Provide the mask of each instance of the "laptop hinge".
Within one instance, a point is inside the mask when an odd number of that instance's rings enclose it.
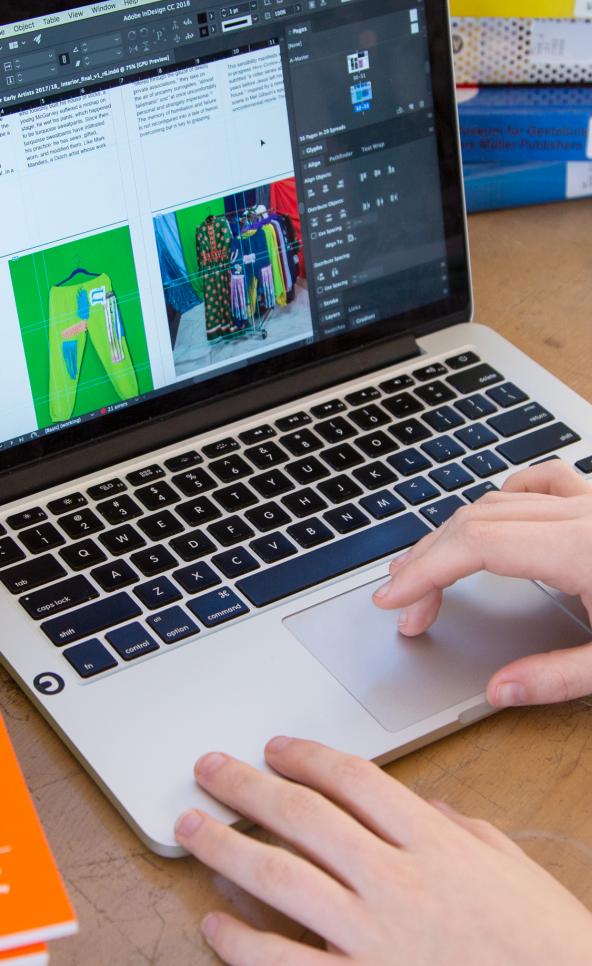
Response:
[[[275,376],[249,387],[222,395],[207,403],[202,402],[165,416],[147,420],[139,426],[122,430],[92,442],[69,448],[66,453],[43,457],[6,473],[0,479],[0,505],[101,470],[179,442],[223,427],[236,421],[263,413],[301,398],[421,355],[421,350],[413,336],[406,335],[396,339],[381,340],[330,359],[291,370],[279,377]]]

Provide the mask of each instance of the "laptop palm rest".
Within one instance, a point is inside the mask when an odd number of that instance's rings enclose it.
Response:
[[[372,604],[371,594],[383,581],[376,581],[286,618],[284,625],[386,730],[397,732],[482,693],[491,675],[508,662],[528,654],[579,645],[589,641],[592,633],[586,628],[587,616],[581,604],[572,598],[554,599],[533,583],[477,573],[447,592],[439,618],[430,631],[415,639],[405,638],[397,632],[397,613],[381,611]]]

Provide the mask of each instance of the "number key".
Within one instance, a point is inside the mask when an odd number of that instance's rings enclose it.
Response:
[[[85,509],[60,518],[59,524],[72,539],[88,536],[104,529],[104,525],[90,509]]]

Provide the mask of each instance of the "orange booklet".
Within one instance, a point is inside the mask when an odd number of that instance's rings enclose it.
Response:
[[[49,959],[48,950],[45,944],[42,943],[5,951],[0,953],[0,966],[47,966]]]
[[[10,950],[70,934],[77,930],[77,921],[19,766],[3,720],[0,717],[0,951]]]

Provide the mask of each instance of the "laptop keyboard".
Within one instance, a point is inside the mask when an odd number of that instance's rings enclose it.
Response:
[[[409,547],[444,522],[461,506],[496,488],[491,478],[505,470],[547,458],[581,437],[493,368],[469,351],[251,429],[145,467],[7,517],[0,527],[0,580],[83,679],[92,679],[284,599]]]

